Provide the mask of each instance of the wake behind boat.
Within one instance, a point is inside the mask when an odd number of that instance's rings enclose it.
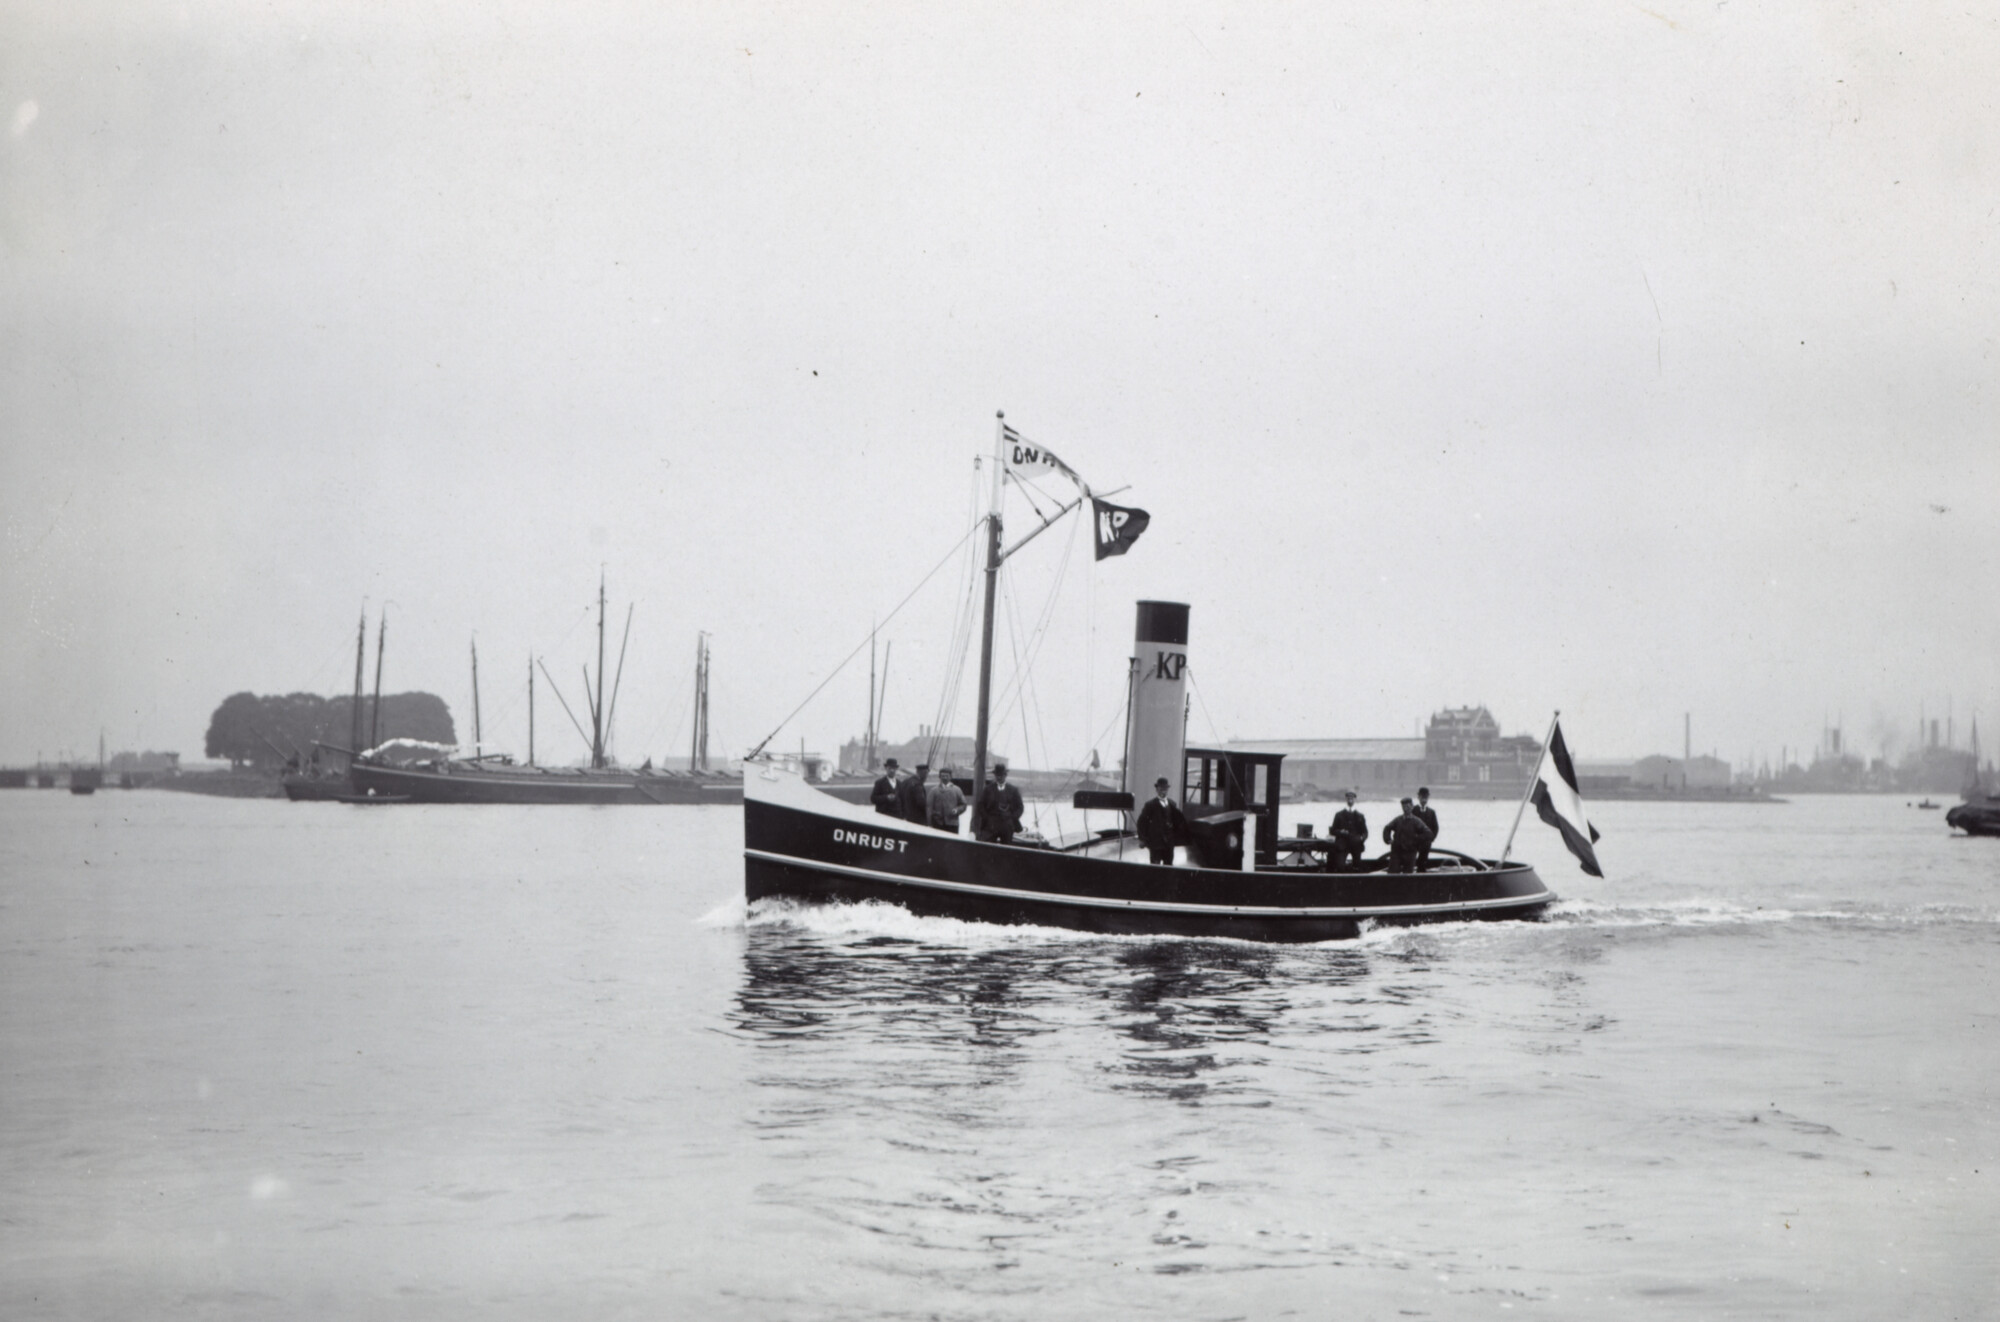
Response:
[[[744,765],[745,894],[749,900],[878,901],[900,905],[917,914],[992,923],[1040,925],[1103,933],[1237,938],[1275,943],[1353,938],[1367,925],[1534,917],[1556,898],[1530,864],[1488,861],[1437,849],[1423,862],[1404,857],[1335,869],[1324,856],[1332,841],[1279,838],[1280,753],[1185,746],[1188,605],[1141,600],[1128,682],[1123,791],[1076,794],[1071,808],[1109,813],[1113,825],[1063,840],[994,839],[990,816],[980,839],[834,799],[785,766],[758,757],[769,736]],[[986,788],[995,580],[1003,559],[1070,510],[1091,500],[1098,559],[1125,551],[1149,522],[1146,513],[1101,501],[1055,456],[1024,441],[1001,421],[987,529],[984,619],[971,799],[978,831]],[[1078,483],[1079,497],[1003,553],[1001,546],[1001,479],[1052,470]],[[1156,830],[1143,843],[1132,787],[1157,783],[1176,789],[1182,820],[1161,864],[1148,861]],[[1544,818],[1575,816],[1565,835],[1590,831],[1579,810],[1551,800],[1538,766],[1536,800]],[[1565,751],[1560,769],[1572,799],[1576,782]]]

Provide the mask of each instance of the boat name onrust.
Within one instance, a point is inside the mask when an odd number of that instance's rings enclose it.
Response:
[[[833,835],[835,842],[853,844],[894,852],[901,852],[905,850],[909,841],[869,834],[842,828],[834,828]]]

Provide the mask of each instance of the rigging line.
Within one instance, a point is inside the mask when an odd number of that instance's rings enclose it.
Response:
[[[1003,720],[1012,715],[1011,703],[1022,700],[1023,690],[1031,681],[1032,670],[1047,639],[1057,604],[1069,571],[1075,540],[1066,543],[1048,594],[1044,601],[1033,630],[1028,633],[1028,654],[1024,664],[1017,652],[1015,673],[1007,689],[1003,690],[1001,710]],[[1009,596],[1010,609],[1018,610],[1017,599]],[[1018,615],[1011,620],[1012,628],[1019,629]]]
[[[949,755],[948,734],[949,726],[955,722],[956,712],[963,692],[965,671],[970,652],[973,633],[974,603],[978,588],[976,576],[968,580],[962,604],[963,627],[954,637],[952,654],[948,659],[948,684],[945,696],[941,700],[939,718],[932,730],[926,760],[935,766],[940,765],[938,749],[942,746]]]
[[[1208,737],[1219,745],[1222,740],[1222,732],[1216,729],[1216,719],[1208,710],[1208,698],[1202,697],[1202,687],[1194,681],[1194,666],[1188,666],[1188,688],[1194,689],[1194,699],[1202,705],[1202,720],[1208,721]]]
[[[962,583],[954,605],[953,625],[944,658],[945,668],[940,678],[940,688],[930,733],[922,759],[923,764],[938,765],[937,751],[955,717],[964,678],[965,657],[969,649],[974,615],[973,599],[979,581],[975,544],[968,543],[964,562]],[[967,496],[967,507],[975,531],[984,524],[986,516],[982,505],[981,458],[974,458]]]
[[[1059,786],[1050,807],[1052,813],[1064,796],[1091,771],[1088,767],[1070,768],[1070,774]],[[1122,704],[1118,712],[1100,733],[1096,742],[1101,743],[1124,717],[1124,707]],[[1035,814],[1038,827],[1040,820],[1040,810],[1036,809]],[[1058,824],[1061,818],[1057,816]]]
[[[836,666],[778,726],[752,749],[746,760],[756,757],[785,726],[816,697],[868,643],[865,636]],[[919,582],[880,622],[886,623],[893,618],[958,551],[977,529],[976,523],[961,538]]]
[[[1071,540],[1066,543],[1051,580],[1049,591],[1038,614],[1034,630],[1027,635],[1029,642],[1028,668],[1032,668],[1037,658],[1067,578],[1075,543],[1074,532]],[[1003,701],[1016,697],[1020,686],[1024,681],[1024,670],[1018,668],[1008,687],[1003,692]],[[1003,715],[1011,715],[1011,707],[1002,707]],[[1018,629],[1018,615],[1013,624]],[[1019,598],[1010,598],[1010,601],[1017,602]]]
[[[583,729],[562,695],[559,687],[547,670],[545,665],[538,657],[536,664],[540,667],[551,689],[555,694],[566,713],[587,745],[591,743],[590,737]]]
[[[1045,524],[1049,518],[1043,511],[1040,505],[1035,499],[1037,491],[1019,477],[1009,473],[1008,478],[1021,493],[1035,513]]]

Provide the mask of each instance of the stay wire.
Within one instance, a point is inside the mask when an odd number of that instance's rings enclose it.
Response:
[[[973,599],[977,584],[978,565],[974,547],[967,546],[964,564],[964,572],[955,610],[954,623],[945,658],[946,663],[931,731],[922,760],[926,765],[940,765],[938,751],[954,721],[964,681],[964,673],[974,614]],[[973,512],[972,530],[976,532],[986,517],[980,513],[980,461],[975,459],[968,496],[968,509]]]
[[[1209,727],[1211,740],[1218,745],[1222,742],[1221,737],[1206,703],[1205,698],[1195,680],[1194,672],[1192,667],[1188,667],[1186,671],[1189,683],[1195,694],[1197,701],[1201,707]]]
[[[791,720],[795,717],[865,648],[880,626],[893,619],[939,570],[945,566],[977,529],[978,525],[974,524],[900,601],[881,620],[836,666],[750,753],[753,758],[765,748]]]

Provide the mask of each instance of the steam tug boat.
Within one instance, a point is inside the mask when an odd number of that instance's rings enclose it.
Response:
[[[1189,606],[1176,602],[1140,601],[1128,685],[1123,789],[1076,792],[1071,807],[1086,814],[1084,830],[1069,840],[1016,835],[1012,843],[973,839],[837,799],[773,760],[758,760],[776,730],[746,760],[743,775],[746,897],[750,900],[883,901],[925,916],[1123,934],[1219,937],[1278,942],[1308,942],[1355,937],[1365,925],[1532,917],[1555,899],[1531,865],[1486,861],[1438,849],[1415,871],[1389,872],[1386,859],[1333,871],[1322,860],[1331,840],[1279,838],[1280,753],[1185,747]],[[957,782],[977,809],[987,770],[996,584],[1003,561],[1088,499],[1097,559],[1123,554],[1150,522],[1146,511],[1113,505],[1092,492],[1074,470],[1006,425],[998,421],[985,526],[984,604],[972,779]],[[1137,839],[1134,789],[1163,781],[1177,787],[1186,824],[1172,863],[1155,865]],[[1048,473],[1075,483],[1078,496],[1002,551],[1002,496],[1006,479],[1025,487]],[[1113,827],[1091,830],[1090,812],[1112,813]]]
[[[811,901],[882,901],[925,915],[1001,924],[1036,925],[1105,933],[1235,938],[1271,942],[1312,942],[1356,937],[1365,925],[1534,917],[1556,898],[1527,863],[1486,861],[1434,847],[1420,871],[1390,872],[1384,857],[1345,871],[1327,869],[1328,839],[1279,836],[1280,753],[1183,746],[1189,607],[1178,602],[1140,601],[1130,682],[1125,784],[1147,786],[1165,775],[1186,817],[1186,831],[1174,865],[1152,865],[1135,834],[1134,795],[1125,791],[1078,792],[1070,806],[1085,813],[1086,829],[1070,840],[989,843],[889,816],[834,798],[776,762],[749,762],[744,774],[746,896]],[[1090,813],[1109,814],[1114,826],[1089,830]]]

